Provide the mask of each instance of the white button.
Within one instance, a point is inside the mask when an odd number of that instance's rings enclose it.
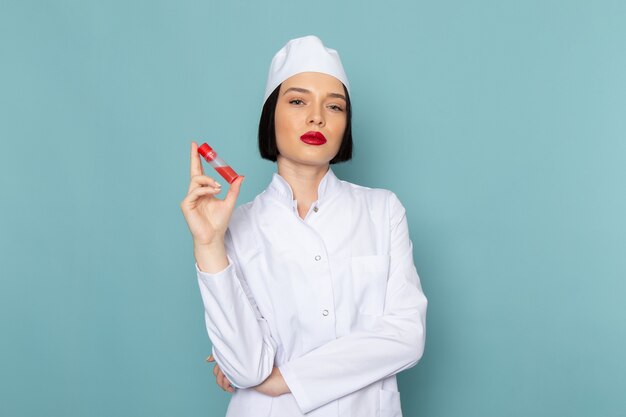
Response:
[[[315,257],[315,261],[319,261],[321,258],[321,256],[320,255],[316,255]]]
[[[328,316],[329,313],[328,310],[323,310],[323,314],[324,316]]]

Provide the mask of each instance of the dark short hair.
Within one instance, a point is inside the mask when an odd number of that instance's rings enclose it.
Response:
[[[276,141],[274,117],[276,105],[278,101],[278,97],[281,84],[280,83],[267,99],[263,107],[259,122],[258,137],[258,144],[260,153],[262,158],[275,162],[277,160],[278,152]],[[350,98],[346,87],[342,83],[346,98],[346,103],[347,121],[346,126],[340,147],[337,154],[329,163],[332,164],[351,160],[353,144],[351,130],[351,107]]]

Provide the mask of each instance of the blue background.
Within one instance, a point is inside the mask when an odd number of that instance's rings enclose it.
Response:
[[[257,155],[256,132],[267,71],[273,54],[290,39],[314,33],[339,52],[351,82],[355,147],[354,161],[335,167],[338,177],[364,185],[392,189],[406,205],[417,268],[429,300],[427,346],[421,363],[399,376],[404,416],[452,417],[551,416],[589,417],[626,415],[626,216],[626,3],[622,1],[416,1],[392,2],[352,1],[175,1],[14,1],[2,2],[0,17],[0,228],[0,415],[5,416],[223,416],[230,395],[220,390],[205,359],[210,350],[195,273],[191,237],[179,207],[188,187],[190,141],[209,141],[246,179],[239,202],[249,201],[266,187],[276,166]]]

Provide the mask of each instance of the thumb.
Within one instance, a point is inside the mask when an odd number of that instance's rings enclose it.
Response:
[[[228,192],[224,199],[230,206],[234,206],[239,194],[241,185],[245,177],[244,176],[240,176],[232,183],[231,184]]]

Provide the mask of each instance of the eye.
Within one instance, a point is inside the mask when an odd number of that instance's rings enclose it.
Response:
[[[302,100],[298,99],[292,99],[294,100],[290,100],[289,103],[298,105],[299,104],[303,103]]]
[[[342,112],[344,110],[338,105],[329,105],[331,106],[327,106],[330,108],[334,110],[334,111],[338,111]]]

